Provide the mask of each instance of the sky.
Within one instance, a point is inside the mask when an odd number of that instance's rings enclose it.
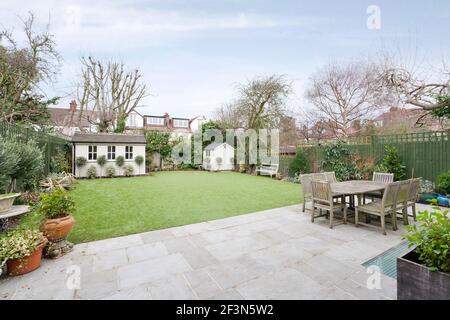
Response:
[[[58,49],[63,59],[60,73],[54,83],[41,86],[47,96],[62,96],[59,105],[65,107],[74,96],[74,88],[81,69],[80,56],[92,56],[98,59],[122,61],[129,69],[140,68],[149,93],[139,110],[142,114],[161,115],[166,112],[175,117],[213,116],[216,109],[236,97],[236,85],[259,76],[283,73],[293,84],[294,92],[288,102],[290,108],[297,111],[309,107],[304,95],[310,75],[329,62],[343,62],[377,56],[382,49],[394,51],[425,66],[438,64],[450,58],[450,42],[448,36],[450,21],[450,1],[362,0],[323,1],[283,0],[147,0],[80,0],[64,1],[44,0],[34,1],[0,0],[0,26],[12,30],[21,40],[20,23],[30,10],[35,14],[39,27],[50,22],[50,31],[54,34]]]

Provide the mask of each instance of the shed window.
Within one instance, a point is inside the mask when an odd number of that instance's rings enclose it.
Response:
[[[116,157],[116,146],[108,146],[107,149],[107,156],[108,160],[114,160]]]
[[[88,160],[96,160],[97,158],[97,146],[93,145],[89,145],[91,146],[88,146]]]
[[[206,150],[206,156],[209,157],[210,155],[210,150]]]
[[[125,159],[133,159],[133,146],[125,146]]]

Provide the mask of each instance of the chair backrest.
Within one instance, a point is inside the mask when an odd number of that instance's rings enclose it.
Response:
[[[338,182],[337,181],[337,179],[334,171],[330,172],[324,172],[323,175],[324,175],[326,180],[331,182],[332,183]]]
[[[331,204],[332,202],[332,193],[330,183],[329,181],[318,180],[312,179],[311,181],[312,193],[313,201],[326,204]]]
[[[307,193],[308,195],[312,194],[311,182],[312,174],[300,174],[299,177],[300,183],[302,186],[303,192],[306,196]]]
[[[420,183],[421,179],[419,178],[413,178],[415,179],[410,179],[410,186],[408,198],[407,200],[409,201],[416,202],[418,193],[420,188]]]
[[[373,179],[371,180],[378,182],[389,183],[393,182],[394,176],[395,175],[391,173],[387,173],[375,172],[373,174]]]
[[[410,190],[411,182],[410,180],[402,180],[404,181],[399,181],[399,188],[396,201],[398,204],[405,203],[408,199]]]
[[[382,205],[384,208],[393,206],[396,203],[397,199],[397,195],[399,190],[400,184],[399,182],[390,182],[386,187],[384,191],[382,201]]]

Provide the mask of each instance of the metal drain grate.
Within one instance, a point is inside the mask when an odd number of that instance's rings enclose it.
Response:
[[[397,279],[397,261],[396,263],[397,258],[404,255],[412,249],[408,247],[408,241],[404,241],[398,245],[365,262],[362,264],[364,267],[368,267],[374,265],[379,267],[382,273],[392,278]]]

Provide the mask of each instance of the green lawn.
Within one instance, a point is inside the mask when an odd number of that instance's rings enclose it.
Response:
[[[80,180],[75,189],[71,192],[76,204],[75,220],[76,224],[68,239],[76,243],[102,239],[159,229],[211,220],[300,203],[300,185],[292,183],[274,180],[267,177],[253,176],[244,174],[227,172],[215,173],[195,171],[159,172],[151,176],[127,178],[89,180]]]

